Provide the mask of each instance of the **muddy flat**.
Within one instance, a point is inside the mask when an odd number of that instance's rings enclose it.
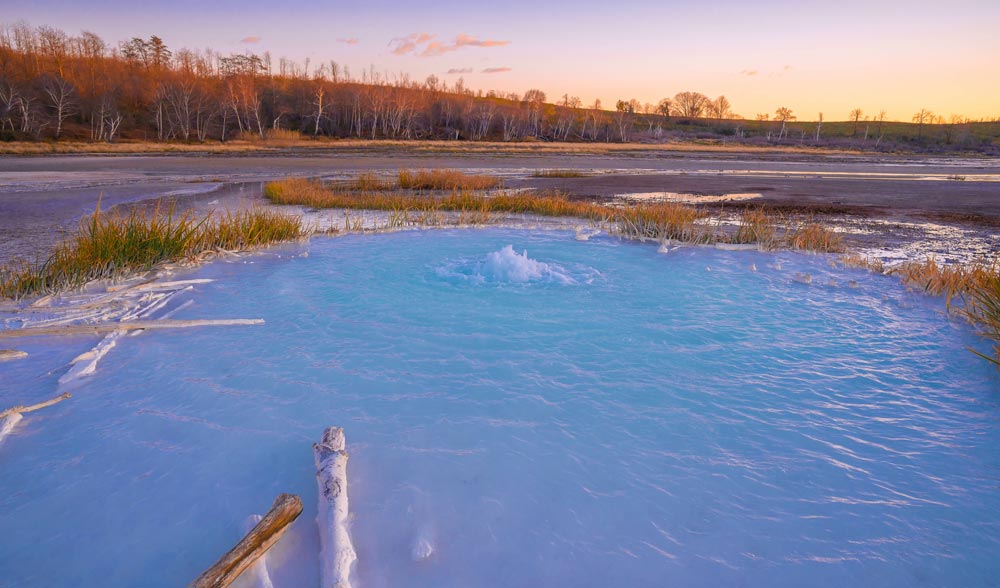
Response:
[[[101,200],[103,208],[169,196],[199,208],[260,201],[260,182],[285,176],[346,177],[365,171],[393,172],[401,168],[452,168],[501,176],[509,187],[557,188],[578,197],[608,198],[622,195],[666,193],[713,197],[730,194],[752,195],[742,205],[759,204],[822,214],[844,214],[881,219],[934,219],[989,228],[1000,226],[1000,160],[992,158],[953,158],[873,155],[642,151],[618,153],[547,153],[421,152],[415,149],[374,148],[350,150],[289,150],[277,153],[236,155],[177,154],[173,155],[65,155],[0,157],[0,258],[35,257],[46,251]],[[537,170],[582,171],[583,178],[533,178]]]

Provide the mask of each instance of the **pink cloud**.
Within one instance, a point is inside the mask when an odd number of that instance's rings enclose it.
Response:
[[[504,73],[512,71],[512,68],[506,67],[492,67],[490,68],[486,68],[481,71],[481,73],[488,74]]]
[[[449,69],[446,73],[450,75],[463,74],[472,73],[474,70],[471,68],[452,68],[454,69]]]
[[[417,49],[418,46],[426,43],[433,39],[436,35],[422,32],[408,35],[406,37],[396,38],[391,41],[392,53],[396,55],[404,55]]]
[[[495,47],[508,45],[510,41],[502,41],[489,39],[481,40],[469,35],[463,34],[458,35],[451,43],[445,43],[437,41],[431,43],[426,46],[421,55],[425,57],[438,56],[449,52],[456,51],[464,47]]]
[[[261,37],[257,36],[248,36],[244,38],[239,42],[246,44],[252,44],[257,43],[261,41]]]
[[[417,54],[422,57],[431,57],[438,56],[467,47],[495,47],[508,45],[510,41],[504,41],[489,39],[479,39],[473,36],[461,33],[451,41],[440,41],[434,40],[436,35],[425,33],[414,33],[404,37],[393,39],[390,43],[392,53],[396,55]]]
[[[349,45],[355,45],[359,43],[359,39],[357,38],[336,38],[337,42],[343,43]]]

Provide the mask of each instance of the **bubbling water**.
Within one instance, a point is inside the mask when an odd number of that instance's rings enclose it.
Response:
[[[579,264],[567,267],[554,262],[545,262],[530,258],[526,249],[519,253],[509,244],[500,249],[477,258],[464,258],[444,264],[434,270],[437,275],[444,278],[476,285],[521,285],[542,284],[573,285],[592,282],[600,273],[590,268]]]

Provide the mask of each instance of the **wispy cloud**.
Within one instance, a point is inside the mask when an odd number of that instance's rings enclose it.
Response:
[[[761,75],[765,76],[769,78],[780,77],[793,71],[793,66],[789,65],[784,65],[780,70],[770,70],[746,69],[739,71],[740,75],[751,77]]]
[[[512,71],[512,68],[506,67],[492,67],[481,70],[481,73],[488,74],[504,73]]]
[[[359,38],[355,38],[351,37],[353,38],[336,38],[337,42],[349,45],[355,45],[359,43]]]
[[[474,70],[471,68],[451,68],[446,73],[450,75],[463,74],[472,73]]]
[[[261,41],[261,37],[257,36],[248,36],[244,38],[239,42],[246,44],[253,44],[257,43]]]
[[[434,40],[437,35],[426,33],[414,33],[404,37],[393,39],[390,43],[392,53],[396,55],[416,54],[422,57],[433,57],[456,51],[466,47],[496,47],[508,45],[510,41],[505,41],[490,39],[479,39],[473,36],[462,33],[450,41],[440,41]]]
[[[510,41],[505,41],[486,39],[481,40],[469,35],[463,34],[459,34],[452,42],[446,43],[438,41],[430,42],[420,55],[426,57],[442,55],[449,52],[456,51],[465,47],[495,47],[508,45]]]
[[[419,45],[425,44],[434,38],[435,34],[425,33],[413,33],[404,37],[392,39],[389,44],[391,51],[394,55],[403,55],[415,51]]]

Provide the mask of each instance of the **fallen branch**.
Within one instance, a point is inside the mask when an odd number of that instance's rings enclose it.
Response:
[[[70,393],[65,393],[57,397],[37,404],[26,406],[18,405],[0,412],[0,442],[11,433],[13,429],[23,418],[22,414],[39,410],[55,404],[70,397]]]
[[[61,395],[43,402],[28,406],[18,405],[2,411],[0,411],[0,419],[11,414],[17,413],[21,414],[36,411],[51,406],[71,397],[71,393],[64,393]]]
[[[28,356],[26,352],[18,350],[8,349],[0,349],[0,361],[7,361],[11,360],[22,359]]]
[[[298,496],[287,494],[281,494],[276,499],[269,512],[238,543],[212,566],[197,578],[190,586],[194,588],[225,588],[237,579],[241,573],[251,566],[269,549],[278,541],[290,525],[302,513],[302,503]]]
[[[321,588],[351,588],[350,577],[352,567],[357,558],[347,528],[349,509],[347,491],[346,469],[348,457],[343,429],[336,427],[330,427],[325,430],[321,442],[313,445],[319,491],[319,506],[317,520],[320,532],[321,554]]]
[[[265,553],[255,561],[249,569],[244,571],[245,578],[244,584],[249,588],[274,588],[267,566],[267,556]],[[257,514],[253,514],[248,517],[244,524],[244,533],[250,533],[255,526],[260,523],[263,517]]]
[[[264,319],[233,319],[207,320],[164,320],[132,321],[117,323],[108,323],[88,325],[69,325],[46,327],[30,327],[0,331],[0,339],[37,336],[62,335],[76,335],[87,334],[98,335],[121,331],[129,331],[143,329],[168,329],[189,328],[207,326],[235,326],[264,324]]]

